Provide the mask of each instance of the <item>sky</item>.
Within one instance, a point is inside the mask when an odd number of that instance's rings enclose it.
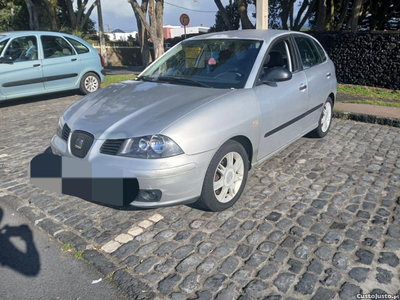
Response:
[[[200,26],[202,23],[204,26],[211,27],[215,22],[215,15],[218,9],[213,0],[165,0],[164,13],[164,25],[180,25],[179,18],[182,13],[188,14],[190,18],[190,22],[189,26]],[[120,29],[126,32],[137,30],[136,21],[133,11],[127,0],[101,0],[104,28],[107,33],[108,29],[108,23],[111,30]],[[97,9],[94,9],[90,18],[97,22]],[[248,7],[249,13],[256,11],[254,5]],[[222,0],[222,5],[227,5],[230,0]],[[198,11],[191,11],[172,5],[175,5]],[[251,22],[255,23],[255,19],[251,18]],[[94,0],[89,1],[90,6]],[[139,5],[142,1],[138,0]]]

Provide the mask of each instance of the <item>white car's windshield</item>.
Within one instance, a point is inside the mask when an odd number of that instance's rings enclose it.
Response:
[[[191,40],[185,41],[176,47],[170,50],[163,58],[158,61],[139,77],[139,79],[152,81],[165,82],[176,84],[184,84],[218,88],[243,88],[252,69],[262,43],[263,41],[231,39],[216,39],[214,40]]]

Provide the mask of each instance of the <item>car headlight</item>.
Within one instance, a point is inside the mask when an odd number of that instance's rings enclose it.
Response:
[[[60,137],[62,137],[63,128],[64,124],[63,116],[62,115],[59,119],[56,131],[56,134]]]
[[[150,135],[141,137],[128,139],[124,141],[119,150],[117,155],[130,157],[137,158],[148,158],[152,159],[157,158],[165,158],[185,153],[182,150],[174,141],[167,137],[162,135]]]

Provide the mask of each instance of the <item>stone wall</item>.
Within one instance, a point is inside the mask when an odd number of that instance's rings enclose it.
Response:
[[[131,46],[120,46],[116,47],[108,46],[106,47],[108,63],[111,66],[141,66],[142,62],[140,52],[140,48]],[[101,47],[96,46],[95,47],[99,52]]]
[[[376,32],[372,33],[368,32],[351,33],[347,32],[330,32],[328,33],[309,33],[317,38],[324,47],[335,64],[337,74],[338,82],[343,83],[379,87],[400,90],[400,32]]]

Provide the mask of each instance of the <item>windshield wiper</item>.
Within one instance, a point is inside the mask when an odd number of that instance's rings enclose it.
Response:
[[[136,78],[136,80],[140,80],[152,82],[156,82],[157,80],[157,78],[155,78],[148,76],[140,76]]]
[[[181,83],[185,83],[197,86],[203,87],[212,88],[212,87],[208,85],[198,81],[186,78],[176,77],[175,77],[162,76],[158,77],[158,80],[169,82]]]

